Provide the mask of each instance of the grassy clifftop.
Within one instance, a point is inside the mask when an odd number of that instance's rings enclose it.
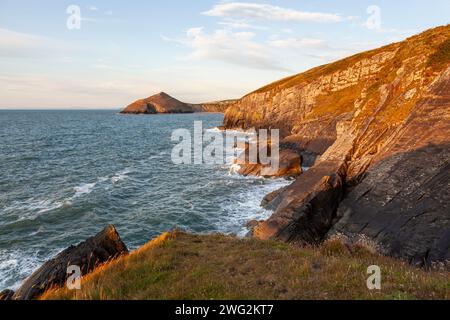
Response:
[[[63,289],[52,290],[43,295],[42,299],[450,299],[450,273],[443,271],[427,272],[410,266],[402,262],[376,254],[369,247],[362,245],[346,246],[339,240],[328,241],[320,247],[299,248],[285,243],[252,239],[238,239],[221,235],[193,235],[180,232],[166,233],[134,252],[99,268],[82,280],[82,290],[74,291]],[[367,269],[369,265],[378,265],[382,270],[382,290],[368,290],[366,285]]]

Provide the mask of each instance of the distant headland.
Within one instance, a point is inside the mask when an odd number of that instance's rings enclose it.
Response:
[[[176,99],[164,92],[160,92],[147,98],[137,100],[129,105],[120,113],[125,114],[168,114],[191,113],[203,112],[220,113],[225,113],[226,109],[235,103],[237,100],[228,100],[196,104],[186,103]]]

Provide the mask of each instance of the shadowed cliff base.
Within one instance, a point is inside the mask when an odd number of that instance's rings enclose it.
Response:
[[[414,264],[422,266],[430,266],[433,261],[450,261],[450,188],[450,159],[450,144],[431,145],[404,153],[396,154],[382,160],[372,167],[359,178],[363,182],[352,186],[350,182],[346,182],[346,165],[324,161],[303,174],[292,184],[263,204],[276,212],[266,221],[260,224],[254,231],[255,236],[262,239],[276,239],[303,244],[308,243],[319,243],[328,237],[338,234],[344,234],[350,239],[358,239],[362,237],[368,237],[378,244],[380,250],[385,254],[404,259]]]

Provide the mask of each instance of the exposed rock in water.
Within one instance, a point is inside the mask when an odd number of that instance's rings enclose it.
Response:
[[[246,237],[252,237],[254,229],[258,226],[261,221],[255,220],[251,220],[246,223],[246,227],[248,230],[248,234],[247,232]]]
[[[300,244],[309,243],[316,244],[323,240],[325,235],[331,227],[339,203],[343,196],[344,187],[343,182],[344,177],[343,172],[339,172],[338,162],[324,162],[319,165],[307,171],[291,185],[286,188],[278,197],[278,204],[274,213],[270,218],[256,227],[253,232],[254,236],[263,239],[271,239],[275,238],[290,242],[295,242]]]
[[[213,112],[224,113],[228,107],[235,103],[235,100],[230,100],[206,103],[202,104],[195,104],[185,103],[178,100],[163,92],[162,92],[146,98],[138,100],[127,106],[121,113],[126,114],[156,114],[161,113],[165,114],[170,113],[184,113],[207,112]]]
[[[0,301],[3,300],[12,300],[14,293],[14,291],[12,290],[7,289],[0,292]]]
[[[288,186],[281,188],[270,193],[265,196],[261,202],[260,206],[267,210],[275,210],[276,208],[279,204],[282,199],[280,196],[283,192],[287,190]]]
[[[298,177],[296,181],[266,204],[275,210],[273,216],[255,228],[255,236],[265,239],[277,238],[292,242],[318,242],[338,232],[351,236],[356,234],[366,236],[381,246],[385,253],[423,266],[435,261],[450,260],[450,51],[450,26],[433,29],[403,41],[370,51],[278,81],[245,96],[225,112],[224,128],[279,128],[283,144],[301,154],[312,168]]]
[[[243,154],[238,158],[237,163],[240,167],[238,173],[245,176],[251,175],[269,178],[280,177],[296,177],[302,173],[302,165],[301,156],[293,150],[285,149],[280,150],[277,159],[272,159],[277,161],[279,165],[275,166],[271,163],[265,164],[265,161],[261,161],[261,155],[258,151],[258,145],[254,144],[257,159],[255,163],[250,160],[249,154],[251,146],[247,144]],[[270,154],[270,146],[268,146],[263,153],[269,157],[277,157]]]
[[[60,253],[52,259],[48,261],[37,270],[27,279],[24,282],[14,295],[12,299],[19,300],[29,300],[38,298],[44,292],[48,289],[54,287],[60,287],[64,285],[67,279],[67,267],[73,265],[80,267],[82,275],[86,275],[98,266],[123,254],[128,253],[128,249],[121,239],[114,226],[110,225],[99,233],[76,246],[72,246]]]

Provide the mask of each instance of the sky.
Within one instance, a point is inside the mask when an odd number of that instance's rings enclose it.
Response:
[[[372,0],[269,0],[265,1],[159,0],[146,1],[52,0],[0,0],[0,109],[62,108],[120,108],[138,99],[163,91],[185,102],[195,103],[236,98],[278,79],[363,51],[401,40],[430,28],[450,23],[450,0]]]

